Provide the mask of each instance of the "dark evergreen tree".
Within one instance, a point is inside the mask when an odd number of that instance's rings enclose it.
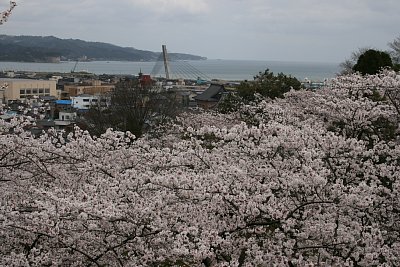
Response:
[[[356,64],[354,65],[353,70],[359,72],[364,75],[367,74],[371,74],[371,75],[379,73],[381,69],[386,67],[389,68],[393,68],[393,64],[391,58],[389,54],[385,52],[371,49],[367,50],[367,51],[360,55],[358,59]]]
[[[238,91],[238,95],[247,100],[254,100],[254,94],[258,93],[263,96],[269,97],[273,99],[276,98],[283,98],[284,93],[288,92],[292,89],[297,90],[301,88],[301,83],[294,77],[288,76],[282,73],[275,74],[267,69],[254,77],[254,81],[250,82],[244,82],[239,86]]]

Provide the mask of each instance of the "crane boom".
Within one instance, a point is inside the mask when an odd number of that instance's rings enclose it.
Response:
[[[71,69],[71,73],[74,73],[76,69],[77,65],[79,61],[78,59],[75,63],[75,64],[72,70]]]

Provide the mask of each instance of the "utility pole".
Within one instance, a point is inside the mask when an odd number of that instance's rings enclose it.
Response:
[[[168,56],[167,52],[166,45],[162,45],[162,48],[163,56],[165,71],[167,81],[168,80],[170,79],[170,71],[169,67]]]

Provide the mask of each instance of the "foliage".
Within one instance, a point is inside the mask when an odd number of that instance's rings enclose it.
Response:
[[[353,70],[361,73],[365,75],[366,74],[375,74],[379,73],[382,69],[383,68],[387,67],[388,68],[392,68],[393,64],[389,54],[385,52],[371,49],[367,50],[367,51],[360,55],[358,59],[356,64],[354,65]]]
[[[106,109],[98,107],[93,107],[85,116],[87,128],[92,135],[100,136],[109,128],[121,131],[129,131],[139,138],[148,127],[163,123],[170,118],[174,117],[178,111],[178,106],[174,94],[166,92],[161,92],[153,91],[152,88],[143,87],[134,80],[126,80],[117,84],[115,89],[111,95],[111,106]]]
[[[392,57],[393,62],[397,64],[398,66],[400,63],[400,36],[393,41],[388,44],[392,51],[390,51],[390,53]]]
[[[277,98],[282,98],[284,94],[292,89],[297,90],[301,88],[301,83],[294,77],[288,76],[282,73],[275,74],[267,69],[254,77],[254,81],[250,82],[242,82],[238,88],[238,96],[239,96],[246,100],[250,100],[250,101],[255,99],[255,94],[258,94],[264,97],[268,97],[272,99]]]
[[[77,60],[84,55],[89,59],[94,60],[103,61],[157,61],[161,53],[136,49],[131,47],[122,47],[108,43],[96,42],[90,42],[77,39],[62,39],[52,36],[22,36],[0,35],[0,44],[1,50],[13,54],[7,55],[1,54],[0,60],[23,61],[35,61],[42,60],[42,56],[51,53],[51,55],[58,56],[64,59]],[[202,60],[204,57],[194,55],[178,53],[169,53],[170,60]]]
[[[218,105],[218,111],[222,113],[229,113],[233,112],[238,111],[243,103],[243,99],[237,94],[233,92],[230,92],[227,96],[223,98],[223,99]]]
[[[30,48],[21,46],[16,44],[11,45],[7,44],[0,44],[0,51],[2,51],[0,58],[1,61],[5,61],[28,62],[47,62],[49,57],[55,57],[59,56],[59,52],[55,50],[51,49],[42,49],[34,47]]]
[[[367,76],[355,75],[339,77],[333,81],[332,87],[315,91],[289,91],[284,98],[266,99],[243,106],[239,112],[226,114],[210,113],[184,114],[158,139],[147,136],[137,139],[130,133],[109,130],[99,137],[91,137],[89,133],[79,129],[65,137],[54,132],[35,138],[22,129],[28,125],[25,121],[0,122],[0,255],[0,265],[5,266],[309,266],[400,266],[400,147],[397,127],[400,115],[390,99],[385,96],[387,89],[400,89],[400,75],[387,71],[377,75]],[[380,134],[380,128],[392,121],[394,135]]]
[[[340,69],[341,69],[339,74],[342,75],[348,75],[353,73],[354,71],[354,67],[356,64],[360,56],[364,54],[366,51],[370,50],[374,50],[373,48],[369,47],[362,47],[364,48],[360,48],[356,51],[352,52],[351,56],[339,65]],[[392,68],[396,71],[400,71],[400,37],[397,37],[396,39],[391,42],[387,43],[390,49],[388,52],[391,58],[393,64]],[[375,74],[379,72],[380,70],[381,69],[377,68],[377,71],[368,73],[370,74]]]
[[[352,52],[350,58],[345,59],[345,61],[339,64],[340,70],[340,75],[349,75],[355,72],[353,71],[354,66],[357,62],[358,58],[368,50],[372,49],[368,47],[362,47],[364,48],[360,48],[357,50]]]

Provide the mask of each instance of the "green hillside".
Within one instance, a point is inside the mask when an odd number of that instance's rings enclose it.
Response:
[[[106,43],[98,42],[91,42],[75,39],[62,39],[51,36],[44,37],[36,36],[16,36],[0,35],[0,61],[42,62],[49,61],[51,57],[60,57],[61,60],[76,60],[82,58],[87,58],[88,60],[123,61],[156,61],[159,57],[160,53],[151,51],[139,50],[132,47],[122,47]],[[169,54],[171,60],[201,60],[206,58],[194,55],[177,53]]]

